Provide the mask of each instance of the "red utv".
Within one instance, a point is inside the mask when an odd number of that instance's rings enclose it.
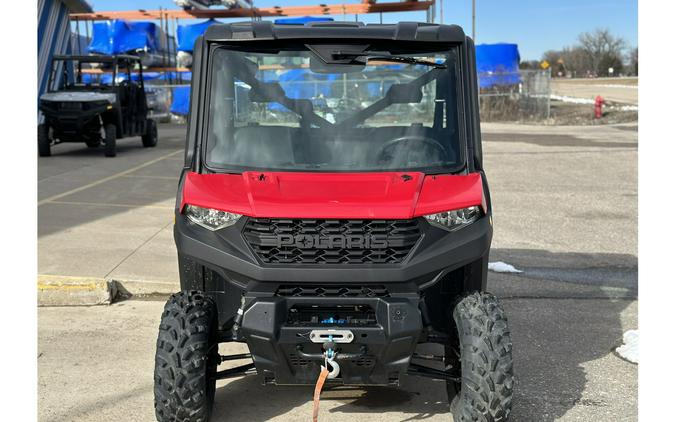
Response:
[[[211,414],[216,380],[255,373],[264,384],[314,384],[323,373],[329,383],[352,385],[397,385],[406,374],[444,380],[456,421],[503,421],[509,417],[513,387],[512,344],[505,314],[496,297],[485,292],[492,227],[490,196],[483,166],[473,41],[459,27],[405,22],[393,25],[329,22],[281,26],[266,21],[211,26],[196,43],[184,168],[178,190],[175,231],[182,290],[168,300],[160,324],[155,367],[155,408],[158,421],[207,421]],[[219,355],[219,343],[246,342],[250,354]],[[218,371],[221,362],[242,359],[250,363]],[[422,343],[435,343],[436,354],[418,352]]]

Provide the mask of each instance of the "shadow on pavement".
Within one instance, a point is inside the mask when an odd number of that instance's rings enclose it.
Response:
[[[556,297],[578,297],[571,294],[583,292],[584,298],[595,297],[601,298],[616,297],[612,292],[621,293],[620,297],[636,297],[638,289],[638,260],[636,255],[611,253],[552,252],[546,250],[493,248],[490,253],[490,261],[505,261],[524,272],[516,274],[489,273],[488,282],[489,289],[499,288],[497,293],[503,296],[547,297],[543,292],[551,292]],[[508,280],[504,288],[500,285],[505,276]]]
[[[582,408],[585,415],[596,414],[601,421],[607,414],[606,407],[615,406],[621,398],[589,381],[589,368],[595,360],[603,359],[603,365],[610,364],[604,378],[628,385],[637,384],[637,368],[613,356],[613,351],[621,342],[623,332],[630,328],[637,328],[637,307],[628,308],[637,297],[637,257],[629,254],[595,253],[560,253],[538,250],[516,249],[492,249],[490,261],[503,260],[524,271],[520,274],[508,274],[489,273],[488,289],[501,297],[509,318],[513,344],[516,379],[512,421],[557,421],[573,409],[577,412]],[[622,314],[626,312],[635,314],[631,318],[635,326],[623,327]],[[632,392],[633,408],[637,410],[637,388]],[[619,415],[614,409],[610,414]]]
[[[521,143],[523,143],[546,147],[590,147],[613,148],[637,148],[637,142],[600,141],[583,139],[575,136],[560,134],[548,134],[544,136],[537,134],[515,133],[499,133],[497,134],[488,132],[482,134],[483,142]]]
[[[571,410],[579,406],[597,408],[585,410],[598,416],[607,413],[602,409],[609,406],[611,402],[623,399],[598,391],[589,390],[587,366],[590,362],[606,357],[619,345],[624,330],[621,323],[620,315],[631,302],[624,300],[541,300],[507,299],[502,301],[508,314],[512,333],[516,379],[514,394],[514,407],[512,421],[551,421],[558,420]],[[607,379],[618,380],[618,373],[608,373]],[[627,376],[636,376],[636,372],[629,369]]]
[[[426,419],[435,414],[450,414],[443,382],[411,377],[404,377],[401,388],[389,387],[357,387],[331,386],[324,388],[321,397],[321,413],[329,413],[336,418],[343,414],[349,420],[357,420],[355,414],[368,414],[388,412],[404,413],[404,420],[409,421]],[[274,417],[286,414],[290,420],[310,420],[313,386],[263,386],[258,376],[250,376],[235,380],[217,389],[215,399],[214,420],[243,421],[251,422],[266,421]],[[289,414],[294,409],[301,406],[305,407]]]
[[[38,183],[39,201],[68,193],[52,202],[43,203],[38,208],[38,238],[65,231],[126,212],[131,213],[133,220],[141,221],[150,213],[164,212],[170,222],[172,202],[176,195],[178,179],[183,165],[184,126],[171,126],[161,125],[160,138],[156,148],[142,148],[140,138],[130,138],[119,141],[117,157],[104,157],[103,147],[89,148],[79,143],[55,145],[52,156],[38,158]],[[139,169],[127,174],[123,172],[135,168]],[[148,205],[152,208],[142,209]]]
[[[102,144],[95,148],[89,148],[83,143],[62,143],[52,146],[52,156],[47,159],[66,156],[73,157],[104,157],[104,145]],[[142,145],[140,137],[132,137],[116,140],[116,151],[118,155],[130,154],[137,150],[141,150],[145,148]]]

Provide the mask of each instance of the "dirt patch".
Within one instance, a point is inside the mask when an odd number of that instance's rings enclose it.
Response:
[[[599,119],[594,118],[594,104],[578,104],[552,100],[550,104],[550,117],[546,119],[545,106],[537,102],[524,102],[516,98],[506,97],[481,97],[480,114],[481,122],[505,122],[550,125],[599,125],[638,122],[638,111],[629,109],[632,107],[619,103],[608,102],[603,108],[603,116]]]
[[[603,109],[603,116],[599,119],[595,119],[594,114],[594,104],[581,104],[567,103],[559,101],[551,101],[551,119],[545,123],[559,125],[586,125],[611,124],[637,122],[638,118],[638,110],[626,110],[624,105],[618,104],[607,104]]]

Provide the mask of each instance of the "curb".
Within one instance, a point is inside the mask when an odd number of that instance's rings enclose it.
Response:
[[[37,281],[38,293],[38,306],[88,306],[95,305],[110,304],[116,295],[117,291],[114,283],[109,282],[101,278],[46,275],[38,275]]]
[[[44,307],[51,306],[84,306],[107,305],[112,303],[118,298],[128,298],[134,296],[170,295],[180,290],[180,286],[178,282],[106,279],[95,277],[81,277],[50,275],[38,275],[37,279],[38,295],[38,306]]]
[[[119,295],[124,296],[134,296],[138,295],[142,296],[155,295],[170,295],[179,291],[180,291],[180,284],[176,282],[141,280],[124,280],[112,279],[110,281],[116,288]]]

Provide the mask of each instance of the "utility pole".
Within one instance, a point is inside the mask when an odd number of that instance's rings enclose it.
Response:
[[[475,43],[476,43],[475,24],[475,20],[476,12],[475,14],[476,8],[476,0],[472,0],[472,38],[474,42]]]
[[[443,24],[444,22],[444,0],[441,0],[440,5],[440,23]]]

